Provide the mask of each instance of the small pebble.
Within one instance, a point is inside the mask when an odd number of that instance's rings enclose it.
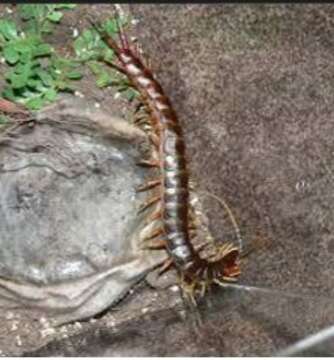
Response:
[[[101,104],[97,102],[94,103],[95,108],[100,108],[101,106]]]
[[[121,95],[121,93],[120,92],[116,92],[114,95],[114,99],[118,99]]]
[[[41,317],[39,320],[40,323],[44,326],[48,326],[49,324],[48,318],[47,320],[45,317]]]
[[[73,31],[72,35],[74,39],[75,38],[78,37],[79,33],[79,32],[77,28],[74,28]]]
[[[0,63],[4,63],[2,64],[6,63],[6,61],[4,57],[1,57],[0,61],[2,62]]]
[[[118,12],[120,16],[120,17],[124,17],[124,15],[125,15],[123,10],[120,4],[115,4],[115,7]]]
[[[139,20],[134,18],[131,20],[131,24],[133,25],[137,25],[139,22]]]
[[[178,313],[182,319],[185,319],[186,317],[186,311],[184,310],[179,311]]]
[[[14,318],[14,313],[12,312],[7,312],[6,315],[6,319],[8,319],[9,320]]]
[[[16,345],[20,347],[21,345],[22,347],[22,341],[20,335],[18,335],[15,337]]]
[[[111,320],[112,321],[108,321],[107,325],[110,327],[114,327],[115,325],[115,321]]]
[[[180,286],[174,285],[170,287],[170,290],[173,292],[179,292],[179,287]]]
[[[75,322],[74,324],[74,328],[79,329],[83,328],[82,327],[82,324],[79,322]]]
[[[82,92],[76,91],[75,90],[74,95],[81,98],[84,98],[84,94],[80,93]]]
[[[13,321],[12,325],[11,326],[11,331],[14,331],[18,329],[18,321]]]
[[[53,328],[46,328],[48,329],[44,329],[40,331],[41,337],[44,338],[48,336],[52,335],[57,331]]]
[[[144,314],[148,312],[150,310],[148,308],[144,308],[140,310],[142,311],[141,312]]]
[[[6,6],[6,11],[8,14],[12,14],[13,12],[13,10],[7,7]]]

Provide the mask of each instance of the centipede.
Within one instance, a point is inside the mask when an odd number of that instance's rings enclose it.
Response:
[[[150,217],[151,221],[159,219],[161,226],[153,231],[145,240],[150,240],[152,248],[165,249],[168,254],[168,258],[162,266],[161,273],[174,266],[179,276],[182,290],[193,300],[197,297],[198,292],[202,297],[209,288],[215,284],[222,285],[227,282],[236,281],[240,273],[240,250],[231,243],[215,245],[214,254],[208,257],[202,256],[199,249],[196,249],[191,240],[190,229],[191,222],[189,218],[189,199],[190,195],[189,182],[190,178],[187,159],[185,141],[182,128],[177,115],[168,97],[138,50],[138,44],[131,43],[118,20],[117,38],[108,34],[101,24],[89,19],[92,25],[106,45],[114,51],[116,61],[109,65],[115,68],[126,76],[130,84],[140,95],[140,100],[148,115],[150,127],[149,138],[156,156],[144,161],[140,164],[157,169],[158,176],[149,180],[136,190],[141,191],[156,189],[155,194],[142,205],[143,210],[154,204],[158,204]]]

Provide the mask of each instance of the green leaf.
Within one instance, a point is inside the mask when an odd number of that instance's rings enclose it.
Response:
[[[88,66],[95,75],[97,75],[104,70],[103,65],[96,61],[89,61],[87,64]]]
[[[25,63],[31,62],[31,61],[33,57],[32,51],[29,47],[26,51],[22,51],[20,55],[20,62]]]
[[[58,23],[61,19],[63,17],[63,13],[59,11],[55,11],[53,12],[49,14],[48,13],[47,19],[52,22]]]
[[[33,90],[39,90],[38,88],[41,86],[43,86],[43,82],[42,84],[41,80],[37,79],[30,78],[29,80],[28,78],[26,85],[32,89]],[[40,89],[43,90],[43,89],[44,88]]]
[[[70,79],[75,80],[81,79],[83,75],[78,71],[73,71],[66,73],[66,77]]]
[[[102,48],[106,46],[100,38],[99,34],[96,31],[86,30],[74,41],[74,48],[76,55],[80,60],[85,61],[98,58],[100,54]]]
[[[27,4],[23,5],[19,4],[18,7],[19,13],[23,20],[36,19],[40,19],[45,16],[46,10],[46,5],[40,4]]]
[[[0,33],[8,40],[12,40],[17,39],[18,35],[17,36],[17,31],[15,23],[11,20],[7,20],[1,19],[0,22]]]
[[[29,109],[34,110],[38,110],[42,108],[46,101],[46,100],[41,97],[43,96],[37,96],[39,97],[32,98],[25,102],[25,104]]]
[[[106,70],[104,66],[96,61],[91,61],[87,63],[89,67],[93,73],[97,77],[96,81],[96,85],[101,88],[110,85],[113,81],[113,79],[110,73]]]
[[[6,41],[4,36],[0,33],[0,47],[3,47],[5,45]]]
[[[32,51],[34,48],[35,47],[34,44],[31,44],[26,41],[16,41],[13,46],[14,46],[15,50],[20,53],[25,53],[29,52],[32,53]]]
[[[115,19],[110,19],[106,21],[105,21],[102,26],[105,31],[109,34],[111,35],[116,34],[118,33],[118,29],[117,20]]]
[[[14,101],[16,100],[16,97],[14,92],[12,88],[8,86],[6,86],[2,92],[2,96],[6,99]]]
[[[32,63],[30,62],[24,64],[20,63],[15,66],[14,71],[15,74],[19,74],[26,77],[27,78],[32,75]]]
[[[111,63],[113,63],[114,59],[115,59],[115,55],[112,49],[108,48],[107,48],[103,50],[102,55],[104,61]]]
[[[53,5],[54,9],[72,9],[76,7],[78,5],[74,4],[55,4]]]
[[[79,64],[78,62],[72,59],[68,59],[63,57],[58,56],[54,56],[51,60],[52,62],[52,66],[54,69],[66,72],[69,68],[70,69],[77,67]]]
[[[44,22],[41,27],[40,29],[42,33],[48,34],[52,33],[52,32],[54,28],[53,24],[49,22]]]
[[[8,63],[12,65],[16,63],[19,59],[19,55],[17,51],[16,51],[14,46],[10,45],[8,46],[6,46],[3,50],[3,55],[5,59]]]
[[[57,91],[54,89],[50,89],[46,91],[44,95],[45,99],[46,99],[51,102],[55,100],[57,97]]]
[[[26,76],[25,76],[21,74],[14,74],[16,73],[12,74],[10,78],[11,84],[11,85],[13,88],[14,89],[18,89],[22,88],[27,84],[27,80]]]
[[[73,91],[73,89],[70,84],[66,81],[60,79],[56,81],[54,85],[55,85],[56,89],[58,89],[62,91]]]
[[[35,48],[33,53],[34,57],[46,56],[51,54],[53,49],[52,48],[49,44],[44,43],[39,45]]]
[[[96,80],[96,83],[98,87],[102,88],[107,86],[111,84],[113,79],[112,78],[107,72],[103,72],[99,74]]]
[[[43,69],[38,69],[36,72],[36,73],[42,81],[44,85],[48,87],[52,86],[53,82],[53,78],[52,77],[49,73],[49,72]]]

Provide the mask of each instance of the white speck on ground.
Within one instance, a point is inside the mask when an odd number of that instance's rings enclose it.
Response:
[[[120,92],[116,92],[114,95],[114,99],[118,99],[120,97],[121,93]]]
[[[72,34],[73,38],[79,37],[78,36],[79,34],[79,30],[76,28],[74,28]]]
[[[82,324],[79,322],[75,322],[74,324],[74,328],[79,329],[83,328],[82,327]]]
[[[20,347],[21,345],[22,347],[22,340],[20,336],[21,335],[17,335],[15,338],[16,345]]]
[[[18,328],[18,321],[13,321],[11,327],[11,331],[16,331]]]
[[[80,93],[82,92],[76,91],[75,90],[74,95],[80,98],[84,98],[85,97],[84,94]]]
[[[9,320],[14,318],[14,313],[12,312],[7,312],[6,315],[6,319]]]
[[[179,286],[178,285],[174,285],[170,287],[170,290],[173,292],[179,292]]]
[[[47,329],[40,330],[41,337],[44,338],[48,336],[52,335],[56,333],[56,330],[53,328],[45,328]]]

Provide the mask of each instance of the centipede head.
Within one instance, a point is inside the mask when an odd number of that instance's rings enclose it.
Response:
[[[238,276],[240,275],[239,258],[240,256],[239,249],[230,244],[225,244],[216,248],[215,255],[208,259],[204,259],[198,258],[192,262],[185,272],[181,274],[181,287],[186,299],[190,301],[192,305],[196,305],[196,299],[202,297],[215,285],[224,286],[224,283],[236,281]]]

